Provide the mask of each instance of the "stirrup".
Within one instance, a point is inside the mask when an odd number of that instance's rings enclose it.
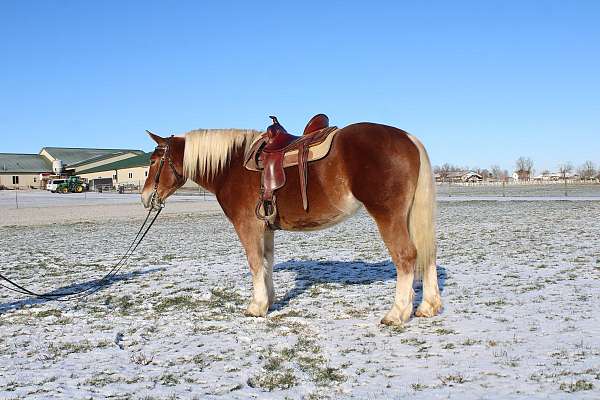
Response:
[[[274,229],[274,223],[277,212],[276,199],[274,195],[272,200],[265,200],[259,199],[256,206],[255,211],[257,218],[265,222],[270,228]],[[271,211],[268,213],[266,212]]]

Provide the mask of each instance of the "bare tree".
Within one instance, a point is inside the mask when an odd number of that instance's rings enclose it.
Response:
[[[531,158],[519,157],[516,162],[516,171],[519,176],[519,180],[529,180],[533,172],[533,162]]]
[[[493,179],[500,180],[501,178],[502,172],[503,172],[500,166],[496,165],[492,165],[490,168],[490,172]]]
[[[443,165],[439,167],[437,172],[439,175],[443,183],[444,182],[447,180],[451,170],[451,166],[447,163],[444,163]]]
[[[594,178],[596,176],[597,172],[595,165],[593,162],[588,160],[581,165],[578,170],[578,174],[580,175],[580,178],[586,180]]]
[[[569,174],[573,169],[573,165],[569,162],[565,162],[567,163],[560,164],[559,167],[559,172],[561,175],[564,182],[565,197],[568,196],[567,187],[567,174]]]
[[[573,171],[573,167],[571,163],[570,162],[566,162],[566,163],[559,164],[559,172],[564,180],[565,178],[566,180],[567,174],[569,174]]]
[[[533,168],[533,162],[531,158],[519,157],[516,162],[516,170],[517,172],[521,171],[526,172],[532,173],[531,172]]]

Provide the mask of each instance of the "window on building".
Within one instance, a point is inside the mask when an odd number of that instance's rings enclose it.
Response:
[[[12,176],[12,181],[13,185],[18,185],[19,183],[19,176]]]
[[[36,183],[37,181],[37,177],[33,177],[33,183]]]
[[[128,175],[128,176],[130,179],[133,178],[133,173],[130,172]]]
[[[145,171],[145,177],[149,176],[148,175],[148,171]]]
[[[117,175],[115,175],[117,174],[113,175],[113,180],[117,180]]]

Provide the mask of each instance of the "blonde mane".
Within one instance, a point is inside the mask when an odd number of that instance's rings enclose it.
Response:
[[[214,177],[214,175],[222,170],[228,163],[232,152],[240,146],[245,146],[244,154],[250,145],[261,132],[255,130],[239,129],[200,129],[188,132],[185,136],[185,147],[183,164],[183,171],[185,176],[191,179],[201,176],[208,178]]]

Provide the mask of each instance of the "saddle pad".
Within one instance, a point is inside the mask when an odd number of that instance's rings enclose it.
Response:
[[[340,129],[334,127],[334,128],[321,143],[309,147],[307,162],[323,159],[329,153],[334,136]],[[298,165],[298,148],[285,152],[283,162],[283,167],[285,168]],[[246,169],[254,171],[261,171],[262,169],[256,163],[255,157],[251,157],[245,164]],[[251,145],[249,148],[253,148],[254,144],[263,138],[260,135]]]

